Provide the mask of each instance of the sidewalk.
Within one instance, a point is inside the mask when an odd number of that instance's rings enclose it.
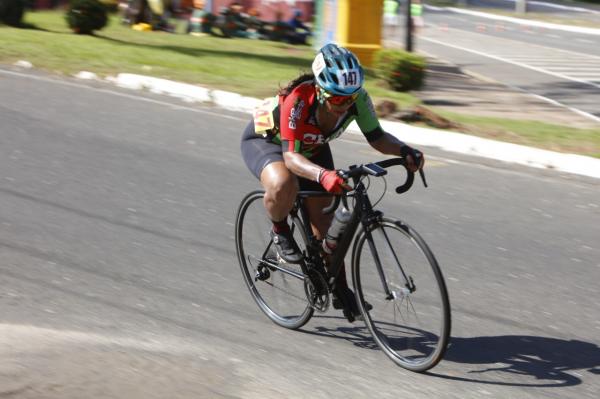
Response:
[[[425,105],[438,109],[461,114],[523,120],[536,120],[579,128],[598,128],[600,124],[566,107],[555,104],[541,97],[513,89],[491,80],[460,69],[459,67],[438,59],[428,57],[427,80],[422,90],[411,92],[422,100]]]
[[[491,140],[454,132],[417,127],[399,122],[382,120],[381,123],[384,130],[394,135],[405,142],[417,145],[437,147],[447,151],[484,157],[538,168],[551,169],[600,179],[600,159],[570,154],[559,153],[508,143]],[[236,93],[208,89],[193,85],[180,83],[141,75],[127,74],[120,74],[109,81],[120,87],[139,90],[148,90],[154,93],[165,94],[176,97],[188,102],[210,103],[231,110],[250,113],[260,103],[260,99],[244,97]],[[87,79],[94,77],[87,72],[82,72],[77,77]],[[354,122],[348,130],[355,133],[360,131]],[[470,79],[466,79],[470,86]]]

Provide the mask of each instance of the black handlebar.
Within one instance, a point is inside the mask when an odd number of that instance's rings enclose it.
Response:
[[[406,181],[395,189],[396,193],[401,194],[407,192],[412,186],[414,182],[415,173],[408,169],[405,158],[400,157],[396,158],[392,158],[377,162],[358,166],[354,165],[350,166],[349,170],[339,170],[338,174],[346,180],[357,179],[366,175],[370,175],[378,177],[387,174],[386,168],[397,165],[401,165],[406,169],[407,175]],[[346,197],[342,195],[336,195],[331,205],[323,209],[323,214],[330,214],[338,207],[341,200],[343,199],[345,204]],[[428,187],[423,169],[424,168],[420,168],[419,171],[420,176],[425,187]],[[421,163],[420,155],[418,155],[417,163]]]
[[[401,194],[407,192],[412,186],[414,182],[414,172],[410,171],[407,166],[405,158],[394,158],[381,161],[376,163],[383,168],[387,168],[391,166],[400,165],[404,166],[406,170],[407,174],[406,181],[395,189],[396,193]]]

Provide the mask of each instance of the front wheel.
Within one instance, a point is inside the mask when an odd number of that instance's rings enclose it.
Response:
[[[353,278],[358,303],[366,324],[380,348],[397,364],[412,371],[423,372],[435,366],[443,358],[449,339],[451,322],[449,301],[446,286],[440,269],[434,256],[423,239],[409,226],[399,221],[385,219],[371,226],[368,231],[362,230],[355,240],[352,260]],[[365,307],[365,301],[371,305],[372,309],[367,311]]]
[[[235,229],[236,250],[243,277],[252,296],[260,308],[272,321],[281,326],[292,329],[297,329],[307,323],[312,316],[314,311],[306,299],[304,275],[300,265],[284,263],[279,260],[269,234],[271,225],[263,205],[264,191],[256,191],[247,195],[242,201],[238,210]],[[294,238],[302,251],[306,248],[306,239],[302,225],[299,219],[293,217],[292,226]]]

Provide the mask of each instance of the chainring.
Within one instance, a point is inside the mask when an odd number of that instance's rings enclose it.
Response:
[[[327,286],[327,283],[322,273],[314,269],[310,269],[304,279],[304,288],[307,299],[311,307],[320,312],[326,312],[329,307],[330,302],[330,298]]]

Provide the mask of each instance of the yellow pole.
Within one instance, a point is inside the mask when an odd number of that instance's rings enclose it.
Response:
[[[343,46],[355,53],[360,60],[362,64],[368,67],[372,66],[375,52],[381,49],[381,24],[383,9],[383,0],[338,0],[337,41]]]

